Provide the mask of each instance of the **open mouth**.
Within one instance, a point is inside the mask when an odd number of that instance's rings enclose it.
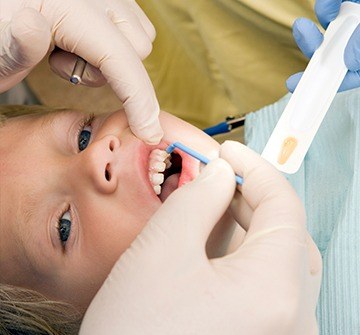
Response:
[[[190,164],[184,164],[184,157],[178,153],[174,152],[170,155],[163,150],[159,149],[155,149],[150,153],[149,160],[149,178],[155,192],[163,203],[171,193],[185,183],[193,179],[186,171],[186,166]]]
[[[164,171],[164,181],[162,185],[162,190],[159,196],[160,199],[163,203],[169,195],[180,186],[180,178],[182,170],[182,160],[181,156],[175,153],[172,153],[170,157],[170,161],[171,165],[169,168]]]

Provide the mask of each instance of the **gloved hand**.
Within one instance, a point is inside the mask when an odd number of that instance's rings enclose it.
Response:
[[[47,53],[51,50],[50,62],[52,69],[61,76],[68,80],[74,66],[77,54],[88,62],[82,81],[87,85],[96,86],[104,84],[106,79],[114,91],[123,103],[132,130],[138,137],[150,143],[158,143],[163,134],[158,118],[159,108],[152,84],[141,61],[150,53],[155,35],[154,27],[134,0],[31,0],[27,1],[19,0],[0,0],[0,92],[7,90],[22,80]]]
[[[344,58],[345,63],[349,70],[346,75],[338,91],[343,91],[358,87],[360,86],[360,26],[358,26],[353,33],[345,49]],[[323,35],[312,21],[305,18],[299,18],[294,22],[293,29],[293,35],[298,46],[306,57],[311,58],[316,49],[319,47],[323,40]],[[324,28],[326,29],[330,22],[336,18],[338,14],[342,0],[317,0],[315,6],[315,11],[319,21]],[[301,77],[303,72],[300,72],[289,77],[286,83],[287,87],[290,92],[294,91]]]
[[[245,239],[235,252],[220,258],[208,259],[205,252],[205,243],[211,231],[233,199],[235,186],[234,172],[224,159],[216,159],[208,164],[197,179],[172,193],[127,251],[123,254],[98,292],[87,311],[79,334],[165,334],[181,335],[192,334],[249,334],[304,335],[317,334],[315,310],[319,292],[321,272],[321,260],[317,250],[305,229],[305,214],[302,204],[288,182],[274,168],[245,146],[234,142],[227,142],[222,145],[220,155],[229,162],[238,174],[244,176],[244,184],[241,189],[242,195],[237,191],[235,201],[239,207],[244,200],[247,206],[244,214],[238,206],[234,211],[238,219],[249,225]]]

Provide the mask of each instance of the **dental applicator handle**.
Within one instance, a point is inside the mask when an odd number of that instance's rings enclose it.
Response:
[[[324,40],[311,59],[297,87],[291,97],[286,107],[264,149],[262,156],[271,163],[279,170],[289,174],[294,173],[298,170],[333,100],[348,70],[344,62],[344,53],[346,45],[352,34],[360,22],[360,4],[349,2],[343,2],[338,17],[331,22],[324,35]]]

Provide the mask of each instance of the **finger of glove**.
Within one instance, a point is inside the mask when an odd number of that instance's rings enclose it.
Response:
[[[133,9],[134,12],[137,16],[139,20],[143,27],[143,28],[151,42],[153,42],[156,36],[156,31],[154,26],[141,8],[134,0],[128,0]]]
[[[134,8],[125,1],[121,1],[115,3],[113,8],[107,10],[107,14],[110,19],[113,23],[122,33],[127,39],[134,49],[141,60],[145,59],[150,53],[152,49],[152,42],[149,37],[135,12],[131,9]]]
[[[149,224],[144,231],[143,237],[147,235],[154,239],[154,244],[159,245],[159,241],[156,240],[159,232],[166,237],[167,245],[163,250],[172,249],[177,250],[183,254],[188,250],[188,254],[193,255],[195,254],[204,255],[206,241],[215,224],[219,221],[229,206],[234,194],[235,188],[235,182],[234,173],[229,164],[223,160],[218,158],[211,161],[202,171],[199,177],[172,193],[166,200],[161,207],[151,219]]]
[[[323,40],[323,36],[313,21],[305,18],[299,18],[294,22],[293,27],[293,35],[296,42],[298,46],[302,52],[306,57],[310,59],[318,47],[319,47]]]
[[[220,147],[220,157],[226,160],[233,168],[235,172],[244,178],[244,182],[241,188],[241,192],[244,198],[254,212],[252,217],[252,221],[247,234],[248,239],[252,235],[267,229],[272,229],[278,226],[278,223],[286,222],[286,225],[295,229],[305,231],[304,220],[304,209],[299,198],[287,180],[270,164],[253,151],[240,143],[231,141],[227,141]]]
[[[289,296],[297,296],[303,294],[304,286],[318,293],[319,283],[311,278],[311,269],[315,269],[310,252],[310,246],[305,228],[305,214],[303,206],[289,183],[277,170],[255,153],[241,144],[233,142],[225,142],[221,147],[220,156],[228,161],[237,173],[242,175],[244,179],[242,190],[244,198],[254,210],[250,226],[243,243],[234,253],[222,258],[222,264],[216,263],[229,276],[238,281],[243,279],[245,268],[247,278],[256,278],[269,294],[270,298],[272,293],[280,304],[289,302]],[[265,271],[267,276],[262,276]],[[263,283],[260,278],[264,278]]]
[[[343,0],[317,0],[315,4],[315,12],[318,19],[321,25],[326,29],[331,21],[333,21],[337,16],[339,12],[342,1]]]
[[[239,191],[238,190],[235,194],[234,198],[232,201],[230,206],[231,212],[234,218],[239,225],[246,231],[247,231],[250,225],[253,213],[253,210],[247,202]]]
[[[68,81],[73,71],[76,62],[78,58],[77,55],[71,53],[60,49],[55,49],[51,54],[49,58],[49,63],[52,71],[64,79]],[[100,70],[88,63],[87,62],[84,72],[82,76],[81,84],[91,87],[97,87],[102,86],[106,84],[106,79],[102,74]]]
[[[53,26],[57,27],[54,37],[55,43],[61,49],[77,54],[101,71],[116,94],[123,103],[131,129],[137,137],[150,144],[155,144],[159,142],[163,135],[158,117],[159,113],[159,107],[152,84],[141,61],[128,41],[105,14],[100,16],[98,11],[90,6],[85,6],[81,3],[76,2],[72,3],[72,12],[62,7],[62,2],[59,2],[57,10],[58,15],[54,15],[52,6],[43,10]],[[86,17],[86,22],[92,23],[84,27],[84,23],[79,21],[78,12],[82,13],[82,17]],[[62,17],[61,22],[57,17]]]
[[[251,222],[243,243],[233,254],[226,257],[235,267],[243,268],[245,262],[249,272],[254,271],[256,276],[265,267],[271,268],[271,275],[275,277],[268,280],[278,281],[285,289],[286,283],[292,283],[300,285],[299,278],[303,278],[303,274],[305,270],[309,273],[309,260],[307,251],[308,247],[305,226],[305,212],[300,200],[289,183],[276,169],[254,152],[240,143],[227,141],[221,146],[220,156],[230,163],[236,173],[243,176],[244,180],[241,190],[243,196],[253,210]]]
[[[44,17],[35,10],[30,8],[25,8],[14,14],[11,21],[7,24],[0,25],[0,76],[5,78],[10,81],[12,76],[16,76],[17,80],[14,85],[26,76],[36,64],[40,62],[47,52],[49,48],[51,38],[50,29]]]
[[[360,87],[360,71],[352,72],[353,71],[348,71],[338,91],[340,92],[348,90],[355,88]]]
[[[360,70],[360,26],[359,24],[353,33],[345,49],[344,56],[344,60],[347,67],[350,71],[356,71]]]
[[[288,88],[289,92],[293,93],[295,90],[304,72],[299,72],[289,77],[286,82],[287,90]]]

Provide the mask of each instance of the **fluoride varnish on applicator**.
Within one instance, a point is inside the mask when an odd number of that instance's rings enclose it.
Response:
[[[281,171],[291,174],[297,172],[317,132],[320,125],[348,70],[344,62],[344,50],[353,32],[360,22],[360,4],[349,2],[343,2],[338,17],[331,22],[325,33],[323,42],[313,55],[297,87],[291,97],[286,107],[264,149],[262,156]]]

